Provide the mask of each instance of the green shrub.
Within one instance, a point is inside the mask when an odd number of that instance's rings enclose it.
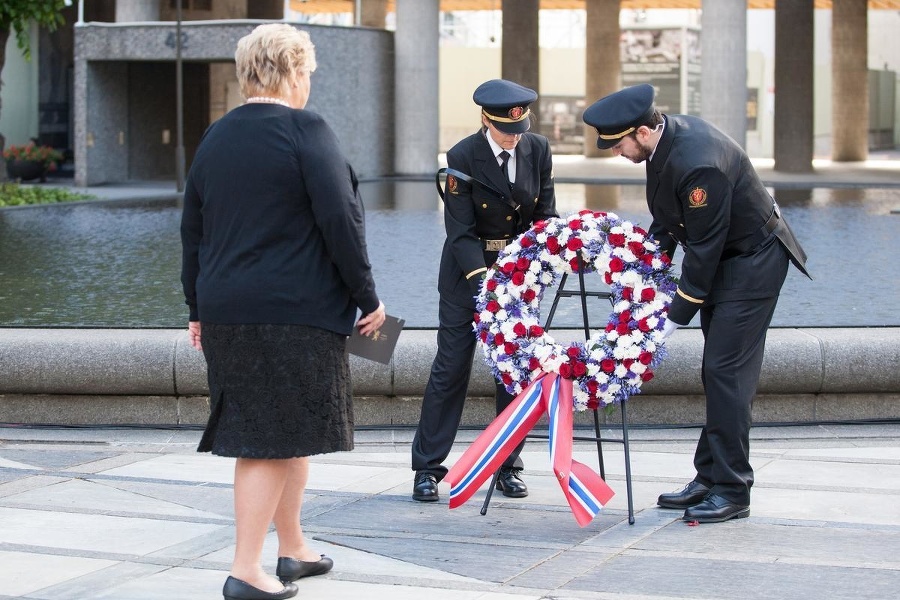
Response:
[[[0,184],[0,207],[58,203],[63,202],[96,199],[92,195],[73,192],[66,189],[37,186],[22,186],[17,183],[6,182]]]

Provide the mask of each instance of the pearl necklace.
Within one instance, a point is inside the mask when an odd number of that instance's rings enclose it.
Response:
[[[292,108],[290,104],[281,98],[261,96],[256,96],[245,99],[245,103],[262,103],[279,104],[288,108]]]

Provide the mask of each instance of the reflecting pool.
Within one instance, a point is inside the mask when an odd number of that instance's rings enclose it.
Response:
[[[172,201],[103,201],[0,210],[0,327],[183,327],[188,319],[179,281],[180,265],[179,208]],[[808,254],[812,282],[791,267],[772,324],[779,327],[858,326],[900,326],[900,269],[895,253],[900,237],[900,216],[890,212],[900,207],[899,189],[853,189],[777,189],[772,192]],[[432,182],[371,182],[360,185],[366,206],[367,238],[378,291],[389,313],[405,318],[410,329],[437,327],[437,272],[444,235],[441,204]],[[585,208],[608,211],[646,227],[650,224],[642,186],[557,184],[558,208],[562,215]],[[554,327],[581,327],[580,305],[573,299],[562,301],[554,319]],[[610,304],[594,299],[590,312],[593,326],[605,323]],[[603,289],[598,275],[586,277],[590,289]],[[545,301],[548,307],[554,291],[549,289]]]

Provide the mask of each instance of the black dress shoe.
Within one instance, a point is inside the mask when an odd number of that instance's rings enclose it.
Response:
[[[657,504],[662,507],[667,508],[683,509],[701,503],[710,491],[710,488],[696,481],[690,481],[681,491],[661,494],[658,498]]]
[[[436,476],[431,473],[425,472],[417,472],[414,482],[414,487],[412,496],[414,500],[424,502],[433,502],[439,500]]]
[[[298,587],[292,583],[285,584],[283,590],[279,592],[270,593],[259,589],[239,579],[229,576],[226,580],[223,589],[224,600],[280,600],[292,598],[298,594]]]
[[[529,493],[526,485],[519,476],[521,469],[515,468],[501,467],[497,481],[496,489],[501,490],[504,496],[516,498],[526,497]]]
[[[723,497],[714,493],[710,493],[702,502],[686,509],[683,519],[685,521],[696,521],[700,523],[714,523],[721,522],[736,518],[745,518],[750,516],[750,506],[734,503]]]
[[[277,564],[276,574],[283,583],[295,581],[301,578],[325,574],[331,570],[333,566],[333,560],[325,555],[321,555],[319,561],[302,561],[287,557],[279,557]]]

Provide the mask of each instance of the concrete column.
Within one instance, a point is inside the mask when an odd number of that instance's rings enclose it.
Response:
[[[433,174],[437,168],[437,157],[439,146],[439,54],[438,39],[439,21],[439,0],[396,0],[395,67],[395,173],[399,175],[412,175]]]
[[[775,15],[775,63],[774,74],[775,86],[774,109],[774,167],[776,171],[799,173],[812,171],[813,144],[814,140],[813,98],[814,0],[776,0]]]
[[[620,0],[586,0],[586,69],[585,80],[586,106],[607,95],[620,89],[621,83],[620,28],[619,24]],[[595,128],[584,125],[584,156],[589,157],[608,157],[613,155],[609,150],[600,150],[596,147],[597,135]]]
[[[540,92],[540,81],[539,14],[540,0],[502,0],[502,28],[501,77]],[[540,133],[540,99],[531,105],[533,114],[531,131]]]
[[[367,27],[379,28],[381,29],[385,28],[385,21],[387,13],[387,0],[360,0],[360,21],[359,25]]]
[[[116,22],[155,22],[160,20],[160,0],[115,0],[115,14]]]
[[[285,12],[285,5],[283,0],[253,0],[246,3],[246,14],[248,19],[273,20],[280,20],[284,18]]]
[[[701,116],[721,129],[742,146],[746,147],[747,61],[747,0],[702,0],[701,28],[702,73],[701,78]]]
[[[867,0],[835,0],[832,5],[832,160],[837,161],[863,161],[868,157],[869,96],[867,54]]]

